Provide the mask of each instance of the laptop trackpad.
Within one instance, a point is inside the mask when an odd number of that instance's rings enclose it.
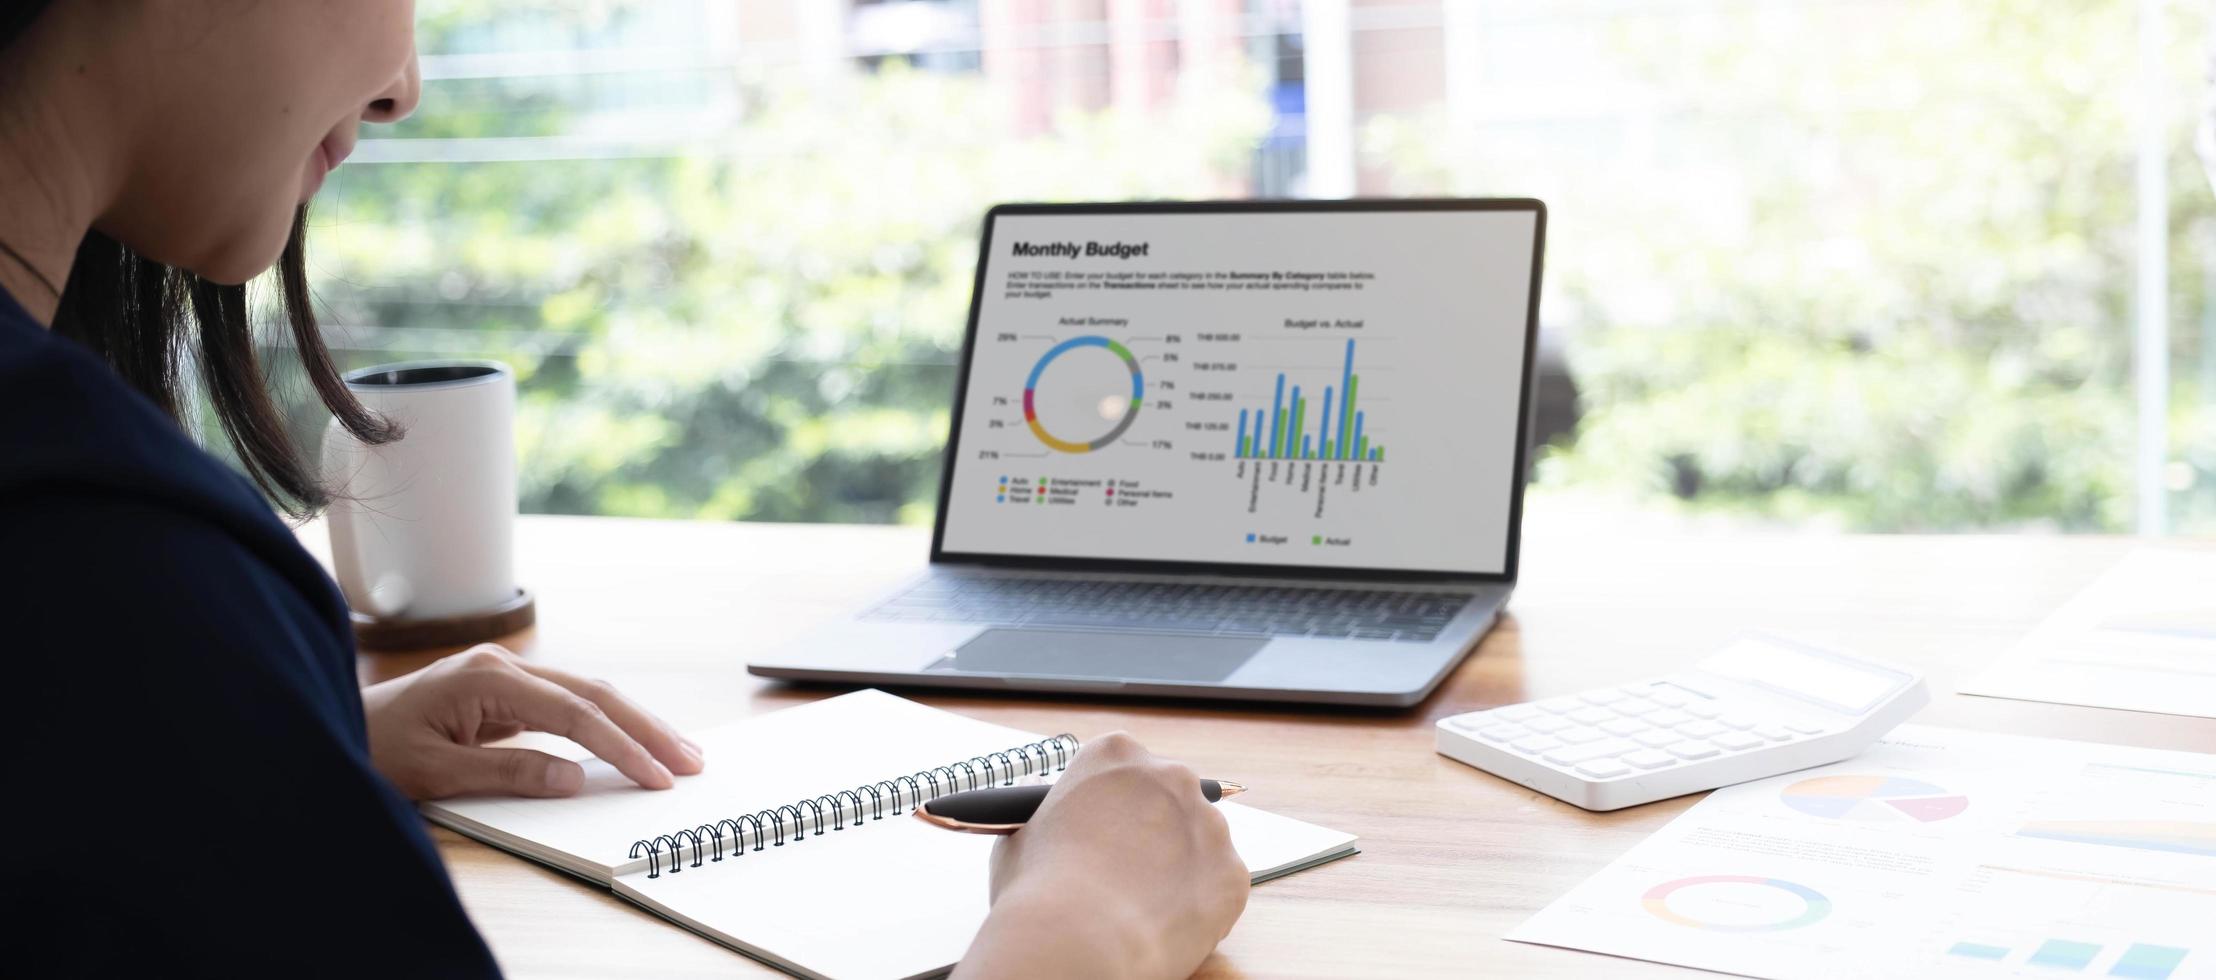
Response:
[[[960,647],[950,663],[940,667],[961,672],[1197,682],[1222,681],[1269,642],[1265,637],[1198,636],[1166,633],[1098,632],[996,628],[987,630]]]

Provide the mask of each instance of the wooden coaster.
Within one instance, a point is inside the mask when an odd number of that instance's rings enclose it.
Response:
[[[409,650],[445,646],[458,646],[494,640],[533,625],[535,621],[535,598],[527,589],[519,589],[513,599],[491,610],[450,618],[422,620],[380,620],[357,611],[351,613],[352,627],[359,646],[366,650]]]

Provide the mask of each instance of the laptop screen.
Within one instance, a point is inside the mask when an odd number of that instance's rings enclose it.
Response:
[[[987,222],[934,553],[939,559],[1062,559],[1072,566],[1178,563],[1220,569],[1512,575],[1542,209],[1529,201],[1235,205],[1021,206],[996,209]]]

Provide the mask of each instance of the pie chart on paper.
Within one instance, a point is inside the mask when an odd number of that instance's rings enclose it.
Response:
[[[1780,801],[1796,811],[1820,818],[1865,821],[1909,821],[1929,824],[1959,815],[1969,807],[1969,798],[1932,784],[1908,778],[1877,775],[1835,775],[1802,780],[1785,787],[1780,793]]]

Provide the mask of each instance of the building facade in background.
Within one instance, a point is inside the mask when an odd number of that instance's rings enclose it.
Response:
[[[1261,0],[733,0],[732,42],[742,48],[788,50],[800,69],[829,73],[851,63],[874,65],[896,59],[927,71],[980,74],[1007,107],[1021,135],[1048,133],[1065,113],[1113,112],[1141,116],[1169,112],[1181,90],[1215,91],[1231,85],[1254,85],[1266,93],[1272,119],[1267,138],[1256,147],[1249,185],[1230,191],[1253,196],[1330,196],[1387,191],[1385,174],[1358,166],[1354,126],[1364,117],[1419,110],[1436,103],[1448,84],[1448,44],[1460,39],[1449,30],[1473,19],[1453,15],[1454,0],[1420,2]],[[1311,177],[1309,158],[1329,154],[1353,185],[1321,188]],[[1311,58],[1306,38],[1319,21],[1339,29],[1326,57]],[[1342,107],[1325,118],[1311,118],[1310,104]]]

